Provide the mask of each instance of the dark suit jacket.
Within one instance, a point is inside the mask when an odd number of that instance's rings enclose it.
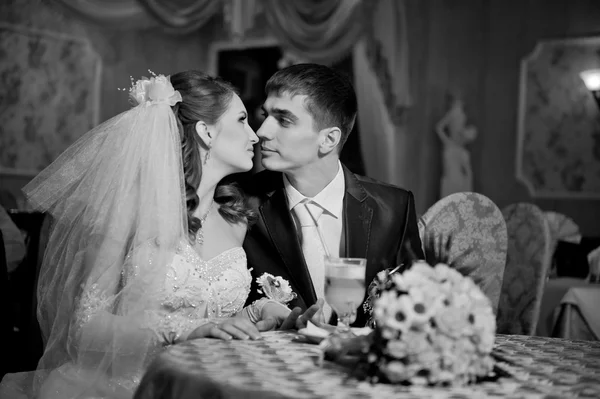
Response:
[[[404,245],[408,241],[412,250],[419,259],[423,259],[412,192],[351,173],[347,168],[343,167],[346,191],[343,201],[343,226],[342,231],[345,239],[342,245],[342,256],[364,258],[368,259],[364,286],[368,286],[379,271],[396,266],[409,259]],[[252,288],[248,301],[250,303],[261,296],[257,291],[256,278],[266,272],[287,279],[298,297],[289,304],[291,308],[298,306],[305,309],[316,302],[316,296],[288,205],[282,175],[278,172],[264,171],[255,175],[245,184],[245,188],[258,212],[258,221],[248,231],[244,245],[253,278]],[[368,318],[360,305],[355,326],[364,326]]]

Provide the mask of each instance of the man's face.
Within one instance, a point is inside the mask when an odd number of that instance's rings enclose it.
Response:
[[[314,127],[314,121],[305,106],[307,95],[296,95],[292,97],[285,92],[280,95],[270,93],[263,106],[265,119],[257,132],[259,139],[263,166],[269,170],[285,172],[298,170],[319,160],[319,133]]]

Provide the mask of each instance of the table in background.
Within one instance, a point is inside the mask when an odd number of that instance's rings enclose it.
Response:
[[[536,332],[536,336],[555,337],[574,339],[581,339],[598,340],[600,328],[600,314],[597,310],[597,306],[600,305],[600,284],[593,284],[581,279],[567,278],[549,279],[544,290]]]
[[[568,278],[558,278],[548,280],[546,283],[543,294],[540,308],[540,312],[536,329],[536,336],[550,337],[552,333],[556,319],[555,311],[560,305],[563,298],[570,288],[575,287],[588,286],[591,284],[584,279]]]
[[[596,284],[591,284],[587,286],[575,287],[570,288],[561,300],[561,305],[553,331],[551,336],[570,339],[600,340],[600,313],[598,307],[600,304],[600,285]]]
[[[568,398],[573,397],[600,398],[600,341],[572,341],[552,338],[497,335],[495,349],[506,361],[497,364],[504,376],[496,380],[466,387],[446,388],[406,387],[383,384],[371,385],[348,377],[348,369],[328,361],[321,367],[316,364],[319,354],[318,346],[303,342],[297,334],[292,332],[272,332],[264,334],[264,339],[260,341],[223,341],[200,339],[176,345],[168,349],[163,355],[169,359],[169,364],[222,384],[237,388],[241,391],[270,392],[278,397],[301,398],[385,398],[389,397],[416,398],[479,398],[489,396],[509,398]]]

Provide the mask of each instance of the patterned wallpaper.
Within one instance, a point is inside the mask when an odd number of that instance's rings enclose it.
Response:
[[[573,39],[539,42],[533,52],[522,61],[521,71],[518,138],[517,143],[517,178],[527,186],[533,198],[600,198],[600,110],[578,74],[582,71],[600,67],[600,37]]]
[[[0,95],[0,172],[13,172],[27,174],[35,174],[51,163],[60,153],[98,122],[101,69],[101,60],[89,43],[78,38],[52,32],[36,30],[25,26],[0,23],[0,84],[3,89]]]

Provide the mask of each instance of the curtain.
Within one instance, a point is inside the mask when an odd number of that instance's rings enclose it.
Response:
[[[396,135],[395,128],[386,109],[383,91],[379,89],[379,83],[378,78],[371,66],[367,57],[366,40],[362,39],[356,45],[353,52],[354,84],[357,96],[358,106],[358,120],[362,154],[365,166],[365,171],[368,176],[384,182],[392,183],[394,168],[394,147],[393,142]]]
[[[348,55],[363,32],[364,20],[362,13],[363,8],[361,0],[298,0],[292,1],[270,0],[263,0],[266,15],[270,28],[276,37],[281,40],[284,46],[297,56],[315,62],[330,64]]]
[[[367,175],[376,179],[393,184],[406,187],[408,180],[407,176],[411,171],[407,161],[409,150],[407,145],[406,112],[411,103],[409,82],[408,46],[405,5],[403,0],[379,0],[369,16],[370,23],[367,27],[364,35],[354,48],[353,53],[355,84],[358,100],[358,109],[362,151]]]
[[[130,29],[145,28],[155,25],[155,22],[142,6],[135,0],[53,0],[53,3],[84,18],[103,25],[116,28]]]
[[[176,34],[186,34],[201,28],[209,19],[222,10],[223,2],[214,0],[54,0],[54,2],[86,19],[114,28],[129,29],[136,29],[161,26],[168,32]]]
[[[221,1],[209,0],[137,0],[139,4],[143,7],[165,28],[179,34],[185,34],[199,29],[211,18],[222,9],[222,5]]]
[[[392,184],[406,186],[408,169],[405,120],[406,112],[411,103],[410,95],[405,0],[144,0],[53,0],[63,6],[91,20],[118,28],[129,29],[154,26],[161,26],[169,32],[183,34],[199,29],[212,17],[223,10],[224,16],[233,37],[238,37],[251,27],[255,14],[263,9],[270,29],[286,50],[301,59],[330,65],[351,53],[354,61],[354,76],[358,97],[360,137],[367,175]]]

